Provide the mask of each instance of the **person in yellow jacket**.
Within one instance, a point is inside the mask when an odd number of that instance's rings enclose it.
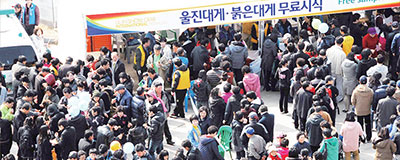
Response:
[[[190,71],[186,65],[182,63],[181,59],[177,58],[176,57],[173,61],[176,68],[177,68],[173,74],[172,87],[172,96],[176,96],[176,100],[177,106],[174,110],[173,116],[178,116],[184,118],[185,116],[183,105],[185,97],[187,91],[190,87]]]
[[[151,43],[149,38],[144,38],[142,42],[142,45],[139,45],[136,50],[134,58],[134,69],[136,69],[139,81],[141,81],[143,77],[142,78],[142,73],[143,73],[147,71],[147,68],[145,63],[147,62],[147,58],[152,54],[151,51],[148,50],[149,45],[150,47],[150,43]]]
[[[258,26],[259,28],[258,22],[254,22],[251,29],[251,38],[252,48],[253,50],[257,50],[258,48],[258,42],[259,30]],[[270,29],[269,28],[270,24],[266,22],[265,24],[264,33],[264,37],[265,37],[270,33]]]
[[[354,43],[354,38],[350,35],[348,33],[349,30],[347,26],[344,25],[340,27],[340,32],[343,37],[344,41],[343,42],[343,46],[342,46],[344,53],[345,51],[346,57],[351,51],[351,49]]]

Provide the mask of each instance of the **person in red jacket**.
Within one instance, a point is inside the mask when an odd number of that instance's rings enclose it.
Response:
[[[363,49],[367,48],[371,49],[372,53],[373,52],[372,56],[374,59],[377,55],[376,48],[378,44],[379,40],[379,37],[377,36],[376,29],[374,27],[370,27],[368,30],[368,34],[366,34],[363,38]]]

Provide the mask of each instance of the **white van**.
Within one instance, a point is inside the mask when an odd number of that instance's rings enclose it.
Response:
[[[3,73],[4,77],[5,75],[5,80],[7,84],[7,88],[11,88],[12,76],[11,68],[13,64],[15,64],[17,60],[19,55],[25,55],[27,58],[27,62],[28,66],[33,66],[38,60],[36,48],[34,47],[33,43],[28,35],[17,17],[15,16],[14,9],[7,10],[0,10],[0,62],[5,65]]]

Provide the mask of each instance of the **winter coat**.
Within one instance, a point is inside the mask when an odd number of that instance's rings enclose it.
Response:
[[[387,89],[388,85],[379,85],[381,86],[377,86],[379,87],[375,90],[373,98],[372,107],[372,108],[375,112],[379,101],[380,100],[386,97],[387,96],[386,91],[386,87]]]
[[[89,150],[95,147],[93,142],[88,140],[89,139],[84,138],[81,138],[78,143],[78,150],[82,150],[86,152],[85,153],[88,155],[89,154]]]
[[[279,78],[278,76],[279,80],[279,87],[282,88],[290,88],[291,83],[290,78],[291,78],[290,71],[289,69],[285,67],[286,68],[279,68],[279,70],[277,71]]]
[[[395,132],[394,136],[393,141],[396,145],[396,150],[395,155],[400,155],[400,132],[396,131],[398,132]]]
[[[248,51],[247,47],[241,42],[239,41],[235,41],[229,46],[228,50],[230,57],[232,61],[232,68],[235,69],[241,69],[244,65],[248,56]]]
[[[372,49],[376,49],[376,45],[378,44],[379,40],[379,36],[375,35],[376,36],[372,37],[368,34],[366,34],[363,38],[362,43],[363,41],[363,46],[362,44],[363,49],[367,48]]]
[[[71,151],[75,151],[77,149],[76,142],[76,131],[74,127],[72,126],[68,126],[67,128],[66,126],[61,134],[60,139],[58,145],[60,147],[61,155],[60,155],[63,159],[67,159],[69,154]]]
[[[60,79],[61,79],[66,76],[67,72],[69,71],[73,71],[75,67],[75,66],[71,64],[71,62],[68,63],[68,62],[64,64],[59,67],[58,72],[58,77],[60,77]]]
[[[20,128],[19,127],[17,134],[16,134],[18,138],[17,139],[17,143],[19,148],[18,152],[18,156],[22,157],[23,158],[33,158],[34,156],[35,142],[32,129],[30,126],[24,126]]]
[[[218,69],[214,68],[212,69],[208,71],[207,70],[206,76],[207,74],[207,80],[208,82],[211,86],[211,88],[215,88],[219,83],[220,82],[220,78],[222,75],[222,71]]]
[[[291,55],[289,63],[289,69],[292,70],[295,68],[296,68],[296,62],[298,58],[303,58],[306,62],[306,64],[309,64],[308,58],[309,60],[310,56],[302,51],[298,51],[297,53]]]
[[[274,114],[265,113],[261,115],[261,119],[259,120],[259,124],[260,123],[265,127],[268,132],[270,137],[274,137],[274,123],[275,125],[274,121],[275,119]]]
[[[126,81],[122,83],[129,92],[130,93],[132,94],[133,92],[133,87],[134,85],[132,79],[127,79]]]
[[[357,116],[365,116],[370,114],[371,112],[371,106],[373,98],[373,90],[367,87],[369,86],[360,84],[360,85],[357,86],[353,92],[351,98],[351,102],[354,107],[355,105],[355,112]]]
[[[382,77],[378,80],[382,81],[387,77],[388,71],[388,67],[383,64],[378,64],[374,66],[373,66],[367,70],[367,76],[370,77],[376,72],[380,73]]]
[[[94,117],[91,114],[89,118],[87,118],[87,122],[90,129],[94,132],[94,136],[97,137],[97,130],[98,132],[97,128],[103,125],[105,120],[104,121],[104,117],[102,115],[98,115]]]
[[[137,125],[141,125],[145,123],[145,113],[146,115],[145,101],[144,103],[145,98],[141,96],[137,95],[132,99],[132,118],[137,120]]]
[[[243,151],[244,149],[244,147],[242,143],[240,138],[244,125],[240,122],[236,120],[233,120],[231,124],[232,130],[232,149],[237,152]]]
[[[211,91],[211,87],[207,81],[203,81],[202,79],[198,79],[194,81],[193,92],[194,90],[195,96],[197,101],[202,101],[200,102],[208,101],[210,92]]]
[[[229,124],[232,122],[234,113],[235,113],[241,109],[241,107],[240,102],[243,97],[241,94],[236,94],[238,95],[233,95],[228,99],[224,116],[224,119],[228,125]]]
[[[311,92],[304,89],[300,89],[297,93],[294,98],[294,106],[297,112],[297,115],[299,118],[306,119],[307,117],[308,110],[311,108],[312,104],[312,98],[313,94]]]
[[[56,111],[59,113],[57,113],[53,116],[50,119],[50,125],[49,123],[50,129],[51,131],[56,132],[58,131],[58,121],[63,118],[65,118],[65,117],[64,113]]]
[[[362,43],[363,37],[366,33],[361,28],[361,24],[356,23],[355,25],[355,23],[351,23],[349,26],[350,30],[350,34],[354,39],[354,45],[356,45],[360,47],[362,46]]]
[[[357,151],[359,148],[359,136],[361,136],[363,135],[363,131],[361,126],[358,122],[354,121],[356,122],[345,121],[342,127],[341,128],[340,135],[344,136],[343,137],[342,144],[343,150],[344,152],[348,152]]]
[[[253,91],[256,93],[257,97],[261,97],[260,90],[261,86],[260,84],[260,80],[258,75],[254,73],[248,73],[244,75],[243,82],[246,92]]]
[[[211,123],[212,125],[216,125],[218,127],[222,126],[222,122],[224,117],[225,109],[226,105],[224,101],[221,97],[217,97],[219,98],[210,98],[209,102],[210,114]]]
[[[12,122],[14,132],[17,132],[20,127],[22,127],[26,117],[27,117],[27,115],[18,110],[16,113]],[[17,134],[13,134],[13,140],[17,142],[18,144],[18,138],[19,138]]]
[[[341,67],[342,62],[346,59],[346,55],[341,46],[334,45],[326,51],[326,55],[329,60],[330,60],[331,64],[331,73],[339,76],[343,75],[342,66]]]
[[[322,135],[322,131],[320,127],[320,123],[324,120],[321,115],[317,114],[315,114],[313,115],[307,119],[306,124],[306,131],[307,135],[309,138],[309,142],[311,146],[319,146],[323,139]]]
[[[120,84],[119,74],[123,72],[125,72],[125,65],[121,60],[117,60],[114,65],[115,65],[113,69],[112,67],[114,62],[112,61],[111,60],[110,68],[112,71],[112,78],[113,78],[112,80],[114,81],[115,85]]]
[[[13,137],[11,126],[11,122],[7,120],[3,119],[0,119],[0,126],[1,130],[0,135],[0,144],[3,148],[3,144],[5,146],[9,144],[10,149],[11,148],[12,142],[12,135]]]
[[[131,93],[129,93],[126,89],[125,92],[121,95],[122,94],[118,94],[116,97],[117,103],[119,106],[123,106],[124,109],[124,113],[128,115],[128,117],[131,117],[132,113],[131,114],[132,106],[132,97]]]
[[[211,120],[208,114],[206,117],[207,118],[201,119],[199,115],[199,125],[201,129],[201,134],[203,135],[207,134],[207,131],[208,127],[212,125],[211,122]]]
[[[202,159],[200,150],[196,147],[192,147],[188,152],[186,156],[186,159],[189,160],[200,160]]]
[[[339,142],[337,138],[336,137],[332,137],[330,138],[326,138],[322,143],[322,145],[320,151],[322,154],[325,149],[325,145],[327,150],[328,155],[327,156],[327,160],[338,160],[339,158]]]
[[[255,134],[249,138],[248,149],[248,156],[253,157],[257,159],[260,159],[263,155],[265,153],[265,149],[266,143],[264,139],[260,136]]]
[[[97,128],[96,148],[98,149],[101,144],[105,144],[107,146],[111,145],[110,144],[114,139],[114,133],[112,129],[107,126],[109,125],[104,125]]]
[[[261,68],[272,71],[273,66],[272,68],[273,63],[277,56],[277,47],[276,43],[271,40],[269,38],[264,41],[263,48],[261,56],[262,60],[261,64]]]
[[[135,127],[129,130],[128,133],[127,138],[127,142],[131,142],[135,145],[140,143],[141,144],[145,145],[145,140],[146,140],[148,136],[147,132],[145,128],[141,126],[135,126]]]
[[[190,57],[194,60],[193,63],[193,71],[199,71],[203,69],[205,69],[204,68],[203,64],[207,62],[208,62],[209,58],[208,50],[203,46],[197,46],[192,50],[191,55],[193,57]]]
[[[252,120],[250,123],[245,126],[244,127],[242,131],[241,136],[242,144],[248,144],[248,140],[249,140],[247,136],[246,137],[246,132],[247,128],[252,127],[254,130],[254,134],[260,135],[264,139],[266,143],[271,142],[272,142],[273,138],[274,137],[271,137],[266,129],[262,124],[257,122],[258,121]],[[247,147],[246,145],[245,147]]]
[[[386,126],[387,124],[391,124],[390,119],[391,115],[397,115],[397,111],[396,108],[398,104],[399,104],[395,98],[387,96],[386,98],[379,100],[376,113],[377,113],[378,121],[382,127]]]
[[[165,120],[166,120],[163,114],[164,113],[158,112],[151,118],[148,130],[149,132],[150,139],[154,141],[161,141],[163,140],[164,128]]]
[[[200,143],[198,149],[199,149],[201,153],[201,157],[206,160],[222,160],[224,159],[219,152],[218,148],[218,144],[214,137],[208,136],[202,136],[200,139]]]
[[[380,138],[375,139],[372,144],[373,149],[376,149],[375,156],[374,160],[391,160],[393,159],[393,155],[396,151],[396,146],[394,142],[389,139],[384,140]]]
[[[50,142],[50,138],[48,137],[43,139],[41,143],[39,145],[39,137],[38,135],[36,139],[37,143],[36,158],[38,160],[51,160],[52,158],[52,144]]]
[[[357,65],[355,62],[348,59],[345,59],[342,63],[341,68],[342,66],[343,74],[343,91],[345,95],[351,95],[355,87],[356,87],[358,83],[357,74]]]
[[[79,140],[84,137],[85,130],[89,128],[88,127],[86,119],[83,115],[79,114],[78,116],[72,118],[68,121],[70,125],[74,127],[76,132],[76,141],[75,141],[78,145]]]
[[[292,146],[296,148],[296,150],[300,152],[301,150],[305,148],[309,150],[310,152],[311,150],[310,143],[309,143],[305,141],[302,143],[297,142]],[[313,155],[311,154],[313,153],[309,152],[309,156]]]
[[[367,75],[367,73],[368,69],[372,67],[373,65],[374,67],[377,63],[375,59],[371,58],[372,59],[363,59],[358,63],[357,70],[357,79],[358,79],[363,75]]]
[[[198,147],[199,141],[200,143],[201,129],[199,125],[195,127],[199,128],[198,129],[199,133],[197,131],[194,127],[193,125],[192,127],[188,134],[187,138],[189,139],[192,144],[193,145],[191,146]]]

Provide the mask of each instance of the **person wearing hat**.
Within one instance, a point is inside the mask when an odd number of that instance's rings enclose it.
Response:
[[[116,104],[116,106],[122,106],[125,114],[128,116],[128,119],[131,119],[132,115],[132,111],[131,113],[132,107],[132,97],[131,93],[130,93],[126,90],[124,85],[123,84],[119,84],[115,87],[114,91],[116,94],[117,95],[115,99],[112,100],[112,104]]]
[[[224,24],[219,33],[218,32],[218,36],[219,42],[226,44],[228,44],[228,42],[230,42],[234,40],[234,36],[235,32],[232,27],[228,24]]]
[[[351,102],[354,107],[355,107],[355,111],[358,120],[366,133],[367,137],[367,141],[370,141],[372,136],[372,122],[370,114],[371,114],[371,109],[373,97],[374,93],[372,89],[370,89],[367,85],[367,81],[368,81],[366,76],[361,76],[359,80],[359,84],[354,90],[351,97]],[[364,122],[366,126],[364,127]]]
[[[249,128],[253,128],[254,130],[254,134],[260,135],[264,140],[266,143],[274,141],[273,140],[273,139],[270,135],[265,127],[260,123],[258,123],[258,116],[256,112],[251,112],[249,115],[249,125],[248,123],[245,127],[244,125],[243,131],[241,135],[241,140],[242,144],[248,144],[248,142],[249,138],[246,136],[245,131]],[[243,146],[246,148],[247,150],[247,146]]]
[[[125,87],[129,92],[129,93],[133,93],[134,80],[125,72],[121,72],[118,76],[120,81],[120,84],[123,84]]]
[[[249,138],[247,154],[248,154],[248,159],[251,160],[258,160],[264,157],[266,144],[265,140],[260,136],[255,134],[255,130],[251,127],[249,127],[244,131],[246,132],[246,136]]]
[[[368,28],[368,34],[366,34],[363,38],[362,42],[363,42],[362,48],[364,49],[367,48],[371,49],[372,53],[373,53],[372,56],[374,59],[377,55],[376,48],[378,44],[379,40],[379,36],[377,35],[375,27],[372,27]]]
[[[87,155],[89,155],[86,160],[95,160],[97,156],[97,149],[96,148],[92,148],[89,150],[89,154]]]
[[[154,47],[154,54],[152,54],[148,57],[147,61],[147,65],[146,63],[148,69],[150,68],[154,69],[157,74],[160,74],[161,70],[161,64],[160,60],[163,56],[163,54],[161,54],[161,50],[162,48],[159,44],[155,44]]]
[[[126,72],[124,63],[121,61],[120,60],[119,56],[117,52],[113,52],[112,55],[111,67],[110,67],[112,74],[113,87],[121,83],[119,78],[119,74],[123,72]]]

